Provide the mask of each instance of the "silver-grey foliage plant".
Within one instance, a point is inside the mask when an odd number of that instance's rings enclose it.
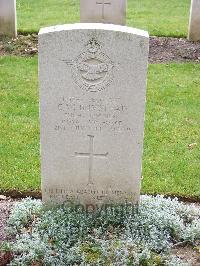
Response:
[[[177,258],[170,256],[170,248],[175,244],[184,243],[192,245],[200,245],[200,212],[198,208],[193,205],[187,205],[180,202],[176,199],[165,198],[161,196],[142,196],[140,206],[134,207],[129,205],[107,206],[93,212],[86,211],[76,206],[60,206],[56,208],[49,209],[45,209],[41,201],[28,198],[15,205],[9,219],[8,234],[16,236],[16,240],[11,243],[11,248],[14,255],[14,258],[10,265],[14,266],[19,265],[27,266],[32,265],[43,265],[47,266],[60,265],[105,265],[109,266],[132,265],[136,266],[141,265],[147,266],[160,265],[172,266],[179,265],[189,265],[182,262]]]

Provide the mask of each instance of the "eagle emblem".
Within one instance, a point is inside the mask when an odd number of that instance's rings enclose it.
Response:
[[[106,54],[101,51],[101,47],[99,43],[96,39],[92,38],[88,43],[86,47],[86,51],[80,54],[75,60],[70,61],[62,60],[67,64],[72,66],[71,68],[72,72],[72,76],[76,84],[82,89],[88,92],[97,92],[102,90],[109,86],[113,79],[113,69],[114,65],[110,59]]]

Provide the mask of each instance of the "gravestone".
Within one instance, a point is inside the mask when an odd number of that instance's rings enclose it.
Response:
[[[200,0],[192,0],[191,3],[190,15],[189,30],[188,39],[192,41],[200,41]]]
[[[42,178],[42,193],[43,201],[60,203],[65,201],[98,205],[110,203],[138,202],[140,193],[141,166],[143,143],[145,100],[149,37],[147,32],[123,26],[104,24],[89,24],[64,25],[40,29],[39,35],[39,65],[40,99]]]
[[[17,36],[16,17],[16,0],[0,0],[0,35],[4,35],[12,37],[16,37]]]
[[[80,21],[83,23],[109,23],[121,25],[125,25],[126,23],[126,0],[80,0]]]

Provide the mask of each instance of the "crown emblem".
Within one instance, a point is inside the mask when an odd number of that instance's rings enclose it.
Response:
[[[87,46],[87,50],[91,53],[95,53],[100,49],[100,45],[95,38],[93,38],[88,42]]]

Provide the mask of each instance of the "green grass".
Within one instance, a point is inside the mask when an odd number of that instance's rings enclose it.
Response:
[[[189,18],[190,0],[141,0],[137,1],[133,0],[129,0],[128,2],[127,25],[138,28],[144,29],[149,31],[151,35],[164,36],[175,36],[179,37],[186,36]],[[79,0],[47,0],[43,1],[39,0],[17,0],[18,28],[20,32],[38,32],[41,27],[59,24],[80,22]]]
[[[144,176],[143,191],[151,193],[157,192],[184,195],[191,195],[200,197],[200,136],[199,132],[200,126],[200,78],[199,74],[200,70],[200,64],[193,64],[150,65],[149,71],[148,84],[146,122],[143,175]],[[193,144],[191,150],[187,145]]]
[[[39,178],[39,135],[38,102],[37,62],[37,59],[30,59],[10,57],[5,57],[0,59],[0,142],[0,189],[10,189],[29,190],[38,188],[40,183]]]
[[[150,35],[161,36],[185,37],[187,36],[189,16],[190,4],[191,0],[132,0],[128,0],[129,9],[128,7],[127,25],[133,27],[144,29],[149,31]]]
[[[199,127],[200,121],[200,94],[199,90],[200,82],[200,64],[186,63],[188,64],[150,65],[149,69],[146,119],[145,142],[144,148],[143,171],[144,180],[142,191],[150,193],[168,193],[180,195],[195,196],[200,197],[200,142]],[[37,64],[37,58],[2,57],[0,60],[0,120],[0,190],[17,189],[21,191],[32,190],[38,190],[40,186],[39,140],[38,97]],[[188,144],[197,143],[192,149],[189,149]]]

